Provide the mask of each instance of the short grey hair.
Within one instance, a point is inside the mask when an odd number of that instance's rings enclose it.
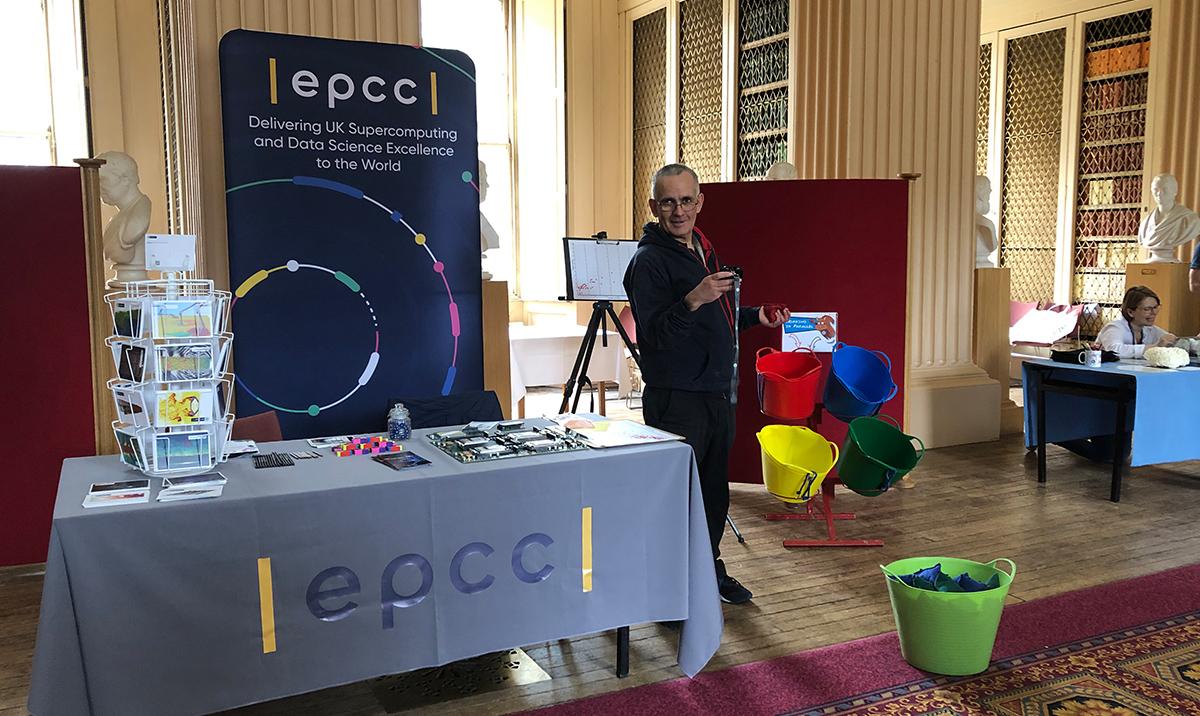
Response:
[[[695,171],[686,165],[679,163],[674,163],[663,166],[653,176],[650,195],[652,199],[657,199],[657,187],[660,179],[669,176],[674,176],[686,173],[691,175],[699,188],[700,181]]]

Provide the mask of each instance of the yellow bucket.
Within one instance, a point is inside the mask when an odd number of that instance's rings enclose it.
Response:
[[[794,504],[802,504],[818,494],[823,480],[837,462],[839,455],[838,446],[806,427],[780,425],[767,425],[756,434],[761,448],[764,484],[769,493],[781,501]]]

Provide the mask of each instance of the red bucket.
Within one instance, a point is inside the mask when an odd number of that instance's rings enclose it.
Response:
[[[776,418],[790,420],[800,420],[810,417],[814,410],[819,389],[822,364],[812,351],[806,348],[785,352],[765,346],[757,352],[756,367],[760,410],[766,415]]]

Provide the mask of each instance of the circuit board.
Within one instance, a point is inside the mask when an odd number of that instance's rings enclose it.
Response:
[[[431,433],[427,437],[430,443],[448,455],[462,463],[472,463],[590,449],[584,442],[556,427],[517,427],[511,421],[489,430],[480,429],[469,425],[459,429]]]

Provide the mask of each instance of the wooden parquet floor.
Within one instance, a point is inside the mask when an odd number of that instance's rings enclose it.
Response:
[[[783,538],[822,538],[824,525],[795,522],[765,522],[761,515],[782,508],[757,485],[734,485],[731,513],[747,540],[739,545],[728,531],[722,546],[730,572],[756,593],[752,605],[725,606],[726,624],[722,646],[708,669],[718,669],[893,630],[894,626],[879,564],[909,556],[957,556],[985,561],[997,557],[1011,557],[1020,568],[1009,599],[1023,601],[1200,561],[1200,463],[1136,469],[1127,477],[1121,504],[1108,502],[1108,470],[1053,447],[1049,451],[1047,487],[1036,485],[1036,462],[1014,435],[998,442],[930,451],[914,475],[915,487],[871,498],[839,493],[838,509],[856,511],[859,520],[838,523],[841,536],[885,539],[884,548],[784,549]],[[675,633],[656,625],[640,625],[631,629],[631,676],[620,680],[614,677],[615,635],[607,634],[530,646],[525,649],[553,678],[549,681],[461,699],[421,711],[430,714],[501,714],[679,677],[674,655]],[[0,570],[0,715],[24,713],[42,579],[28,569]],[[384,714],[366,682],[248,707],[234,712],[240,716],[290,715],[361,716]]]

